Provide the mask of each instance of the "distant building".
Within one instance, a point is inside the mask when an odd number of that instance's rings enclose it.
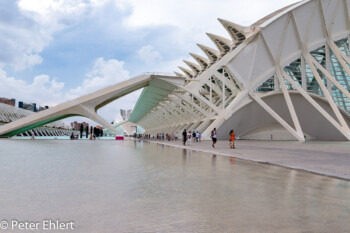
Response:
[[[15,106],[15,104],[16,100],[14,99],[9,99],[4,97],[0,97],[0,103],[3,103],[8,105]]]
[[[132,109],[127,110],[121,109],[120,108],[120,113],[124,121],[129,119],[130,115],[131,115]]]
[[[41,106],[39,106],[37,110],[39,112],[45,110],[46,110],[46,108]]]
[[[72,122],[71,123],[71,128],[75,130],[78,130],[79,131],[82,124],[83,126],[84,131],[86,128],[87,127],[89,127],[89,123],[85,122],[80,123],[76,121]]]
[[[127,119],[129,119],[132,111],[132,109],[128,109],[130,110],[127,110]]]
[[[72,129],[74,129],[78,128],[77,125],[80,124],[76,121],[70,123]]]
[[[37,107],[36,103],[24,103],[23,101],[19,101],[18,103],[18,107],[23,109],[32,111],[33,112],[39,112],[45,110],[49,108],[49,106],[43,106],[45,107],[39,106]],[[13,104],[12,106],[14,106]]]
[[[43,106],[45,107],[39,106],[37,109],[38,112],[48,109],[49,109],[49,106]]]
[[[28,104],[29,103],[24,103],[23,101],[19,101],[18,107],[23,109],[28,110],[35,112],[37,112],[36,103],[32,103]]]
[[[122,117],[124,121],[126,118],[126,111],[124,109],[120,109],[120,114]]]
[[[84,130],[86,127],[89,127],[89,123],[83,122],[82,122]]]

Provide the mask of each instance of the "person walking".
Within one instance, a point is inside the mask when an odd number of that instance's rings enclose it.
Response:
[[[196,142],[196,133],[197,132],[193,131],[192,136],[192,141],[195,142]]]
[[[212,143],[212,147],[215,148],[215,143],[216,145],[217,139],[216,128],[214,128],[211,132]]]
[[[234,138],[235,135],[234,132],[233,128],[230,132],[229,137],[230,135],[230,140],[228,141],[230,141],[229,145],[230,143],[230,148],[233,148],[231,149],[235,148],[234,143]]]
[[[95,140],[96,139],[97,129],[95,126],[93,129],[93,139]]]
[[[91,126],[90,129],[90,140],[92,140],[93,132],[93,126]]]
[[[186,145],[187,135],[186,129],[185,128],[182,134],[183,138],[183,145]]]
[[[88,138],[89,134],[89,128],[87,124],[86,129],[86,140]]]
[[[83,125],[84,124],[80,123],[80,138],[84,137],[83,136],[83,129],[84,131]]]
[[[192,133],[190,130],[187,135],[188,141],[188,145],[191,145],[192,139]]]

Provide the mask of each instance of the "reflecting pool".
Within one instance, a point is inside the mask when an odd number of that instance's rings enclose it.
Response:
[[[219,156],[150,143],[128,141],[88,140],[0,140],[0,220],[6,220],[11,224],[11,220],[40,222],[45,219],[59,220],[63,222],[74,221],[74,229],[59,232],[92,232],[96,233],[115,232],[350,232],[350,182],[264,164],[260,164]],[[5,231],[0,229],[0,232],[27,232],[23,230]]]

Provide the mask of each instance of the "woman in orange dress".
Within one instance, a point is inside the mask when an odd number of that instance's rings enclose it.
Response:
[[[235,148],[234,143],[234,139],[235,133],[234,135],[234,130],[233,129],[231,130],[229,136],[230,134],[230,141],[229,139],[230,143],[230,148]]]

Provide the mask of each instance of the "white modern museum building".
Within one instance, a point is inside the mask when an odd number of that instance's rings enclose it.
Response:
[[[25,131],[66,117],[79,115],[87,117],[118,134],[117,129],[97,114],[98,109],[119,98],[138,89],[144,88],[128,120],[144,128],[146,134],[165,133],[179,133],[184,129],[200,131],[204,138],[209,138],[211,129],[217,128],[218,139],[226,139],[230,130],[234,129],[237,137],[241,139],[292,140],[350,140],[350,56],[349,52],[350,20],[350,2],[345,0],[308,0],[299,2],[281,9],[246,27],[222,19],[218,20],[227,31],[225,37],[206,33],[213,42],[213,47],[198,44],[204,54],[200,55],[190,53],[193,61],[185,61],[175,76],[168,76],[152,74],[144,74],[46,110],[17,120],[0,127],[0,136],[9,137]]]

